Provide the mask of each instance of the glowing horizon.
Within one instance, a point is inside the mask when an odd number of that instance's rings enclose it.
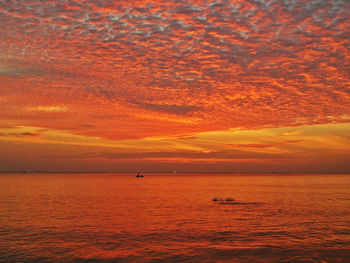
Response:
[[[350,3],[346,1],[301,1],[263,1],[164,1],[41,1],[0,1],[0,171],[29,170],[81,171],[94,170],[132,171],[137,170],[160,171],[235,171],[319,172],[350,173],[350,135],[349,22]]]

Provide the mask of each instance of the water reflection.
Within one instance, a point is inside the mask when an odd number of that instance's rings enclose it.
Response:
[[[268,262],[279,260],[286,262],[307,262],[314,260],[345,261],[350,255],[346,248],[350,246],[349,233],[350,177],[342,175],[284,176],[212,175],[169,175],[149,174],[141,180],[130,174],[27,174],[23,175],[0,175],[1,194],[0,214],[0,259],[12,261],[65,260],[108,259],[131,261],[135,260],[156,261],[229,261],[234,259],[240,262],[248,262],[257,258],[264,259]],[[212,200],[214,195],[234,198],[238,205],[219,205]]]

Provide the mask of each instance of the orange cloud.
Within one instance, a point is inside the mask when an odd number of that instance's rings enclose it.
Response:
[[[103,171],[114,170],[123,171],[135,169],[131,162],[138,163],[139,167],[145,166],[154,171],[169,169],[191,171],[200,163],[211,171],[215,171],[215,167],[222,171],[269,171],[273,170],[294,171],[305,171],[320,172],[326,166],[328,171],[339,172],[347,172],[350,153],[349,133],[350,129],[349,124],[329,124],[327,125],[319,125],[253,130],[237,130],[206,132],[179,136],[161,137],[153,137],[141,139],[118,141],[94,137],[75,135],[54,130],[42,129],[31,127],[6,128],[1,130],[0,143],[1,165],[9,169],[19,163],[23,163],[32,170],[44,169],[73,170],[79,167],[98,169]],[[285,140],[285,133],[289,133],[290,140]]]
[[[269,148],[274,146],[275,145],[263,144],[227,144],[235,148]]]
[[[82,1],[68,2],[31,0],[23,2],[0,1],[0,127],[33,127],[55,131],[59,134],[68,134],[75,138],[97,138],[110,142],[140,140],[148,138],[172,138],[183,135],[188,136],[193,143],[190,147],[201,148],[196,134],[233,129],[254,130],[324,124],[335,124],[348,123],[350,114],[349,65],[348,39],[350,24],[348,17],[350,6],[349,1],[201,1],[197,0],[163,1],[156,0],[138,1]],[[230,142],[231,148],[252,149],[272,151],[284,144],[292,144],[296,147],[306,143],[297,139],[281,139],[279,143],[246,141]]]

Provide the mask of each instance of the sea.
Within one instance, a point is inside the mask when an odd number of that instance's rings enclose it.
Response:
[[[179,173],[175,174],[157,173],[145,173],[143,178],[136,178],[134,173],[30,173],[4,174],[0,175],[0,262],[285,262],[350,262],[350,175],[326,174],[301,175],[285,174],[221,174]],[[234,201],[213,201],[227,198],[233,198]]]

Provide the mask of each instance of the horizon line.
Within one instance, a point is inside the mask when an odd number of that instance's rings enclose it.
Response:
[[[296,172],[280,171],[258,172],[252,172],[245,171],[247,172],[229,171],[225,172],[221,171],[210,171],[206,172],[200,171],[146,171],[142,172],[138,171],[55,171],[33,170],[35,171],[27,170],[21,170],[19,171],[0,171],[1,174],[8,173],[15,174],[13,173],[29,174],[33,174],[37,173],[44,174],[50,173],[59,174],[70,174],[74,173],[79,174],[85,174],[89,173],[98,174],[119,174],[123,173],[132,174],[140,173],[147,174],[157,173],[174,174],[174,175],[179,174],[192,174],[196,173],[205,174],[269,174],[273,175],[280,174],[345,174],[343,175],[349,174],[350,176],[350,172],[329,172],[325,171],[321,172],[302,172],[304,171]]]

